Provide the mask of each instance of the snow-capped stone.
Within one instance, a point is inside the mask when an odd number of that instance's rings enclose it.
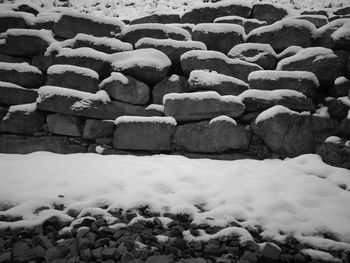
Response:
[[[238,16],[225,16],[223,17],[219,17],[214,20],[214,23],[230,23],[239,25],[244,27],[245,31],[246,34],[250,33],[252,30],[262,26],[268,25],[266,21],[262,21],[255,19],[249,18],[245,18]]]
[[[333,166],[345,168],[346,169],[350,169],[350,154],[349,147],[350,145],[348,140],[346,143],[346,140],[338,137],[339,136],[331,136],[326,139],[324,143],[319,146],[316,151],[317,154],[321,156],[322,160],[326,163]],[[328,259],[325,261],[329,262],[333,262],[329,260],[331,259],[328,254]],[[348,135],[350,134],[348,131]],[[342,261],[337,261],[340,262]]]
[[[116,100],[133,104],[139,105],[143,105],[147,103],[149,99],[149,95],[150,91],[149,87],[144,83],[132,77],[123,74],[118,72],[112,72],[111,76],[101,82],[99,86],[101,90],[105,90],[110,97]]]
[[[45,121],[45,114],[37,110],[35,102],[28,104],[24,104],[12,106],[8,109],[8,113],[0,122],[0,131],[5,132],[17,134],[33,135],[35,133],[40,132]]]
[[[100,52],[90,48],[84,47],[82,48],[72,49],[68,48],[64,48],[60,49],[58,53],[55,57],[55,64],[64,64],[82,67],[91,69],[97,72],[102,79],[104,76],[108,75],[109,71],[109,64],[107,60],[108,56],[106,53]]]
[[[35,18],[31,27],[31,28],[36,29],[42,29],[51,30],[52,32],[54,24],[60,19],[61,15],[62,14],[57,13],[45,12],[40,12]]]
[[[220,96],[217,92],[211,91],[206,92],[184,93],[174,93],[168,94],[163,97],[164,112],[166,116],[170,116],[174,117],[177,121],[191,121],[207,119],[213,118],[222,115],[226,115],[230,117],[238,117],[242,115],[245,109],[244,105],[238,97],[230,95]]]
[[[26,63],[12,63],[0,62],[0,81],[6,82],[10,82],[26,88],[38,88],[44,83],[45,79],[41,71],[37,68]]]
[[[327,138],[326,137],[325,143],[333,143],[337,144],[341,143],[341,138],[340,138],[337,136],[331,136]]]
[[[181,17],[181,23],[191,23],[195,24],[204,23],[213,23],[214,19],[219,17],[232,15],[244,17],[248,17],[251,11],[252,7],[251,3],[244,1],[237,1],[233,2],[229,1],[223,1],[223,2],[198,5],[186,11]]]
[[[343,76],[336,78],[334,82],[333,90],[335,97],[343,97],[348,95],[350,91],[350,80],[347,78]]]
[[[164,95],[168,94],[169,93],[183,93],[188,91],[188,83],[186,78],[185,77],[173,74],[169,77],[164,78],[161,82],[158,83],[153,87],[152,92],[153,103],[158,104],[162,104]]]
[[[273,106],[278,105],[282,105],[296,111],[311,111],[315,110],[315,106],[311,100],[301,93],[293,90],[282,89],[272,90],[261,90],[251,89],[245,91],[238,96],[244,104],[247,112],[257,112],[265,110]]]
[[[87,119],[85,123],[84,131],[83,134],[83,138],[88,139],[107,138],[111,138],[113,137],[114,127],[114,121],[110,120],[105,120]]]
[[[143,38],[147,37],[159,39],[168,39],[168,38],[176,40],[190,40],[191,38],[189,32],[184,29],[172,25],[168,25],[153,23],[144,24],[130,25],[125,26],[121,33],[122,40],[130,43],[134,45],[137,41]]]
[[[98,92],[98,87],[99,77],[98,73],[90,69],[76,66],[68,65],[61,65],[57,64],[48,68],[47,73],[47,78],[46,85],[63,87],[82,91],[94,93]]]
[[[35,102],[38,95],[38,94],[37,90],[31,89],[27,89],[15,84],[7,82],[4,82],[0,81],[0,104],[7,105],[11,105],[26,104]]]
[[[120,33],[125,25],[123,22],[115,18],[108,18],[95,16],[81,13],[73,11],[65,11],[60,18],[54,25],[53,29],[55,34],[60,37],[65,38],[71,38],[75,37],[78,33],[82,33],[92,35],[98,37],[112,37]]]
[[[232,119],[226,116],[228,118],[233,121],[228,121],[220,116],[210,121],[204,121],[179,125],[177,127],[173,139],[173,143],[176,150],[197,153],[221,153],[227,151],[239,149],[245,149],[248,147],[250,139],[250,130],[241,125],[237,125]]]
[[[181,55],[188,51],[195,50],[208,50],[205,44],[201,42],[197,41],[189,41],[191,40],[183,41],[171,39],[163,39],[147,38],[143,38],[136,42],[135,47],[136,49],[149,48],[153,48],[158,50],[166,54],[173,64],[179,64]]]
[[[322,9],[306,9],[301,11],[300,15],[321,15],[327,17],[329,16],[328,10]]]
[[[316,44],[323,47],[335,49],[339,49],[350,50],[349,45],[350,47],[350,19],[337,19],[319,28],[313,32]]]
[[[60,87],[50,86],[43,86],[38,90],[39,96],[37,100],[38,109],[65,114],[77,116],[82,116],[97,119],[114,119],[119,116],[126,115],[137,115],[141,116],[148,115],[144,107],[138,106],[116,101],[111,101],[105,91],[99,91],[95,94]]]
[[[303,20],[293,19],[285,19],[274,23],[271,25],[260,27],[251,31],[247,37],[247,42],[261,43],[270,44],[275,51],[282,51],[288,47],[294,45],[305,47],[310,47],[312,44],[312,33],[316,28],[311,22]]]
[[[238,95],[249,88],[248,84],[236,78],[232,77],[222,74],[220,74],[214,71],[200,70],[193,70],[190,74],[188,81],[189,85],[189,90],[192,91],[210,90],[218,92],[221,95]]]
[[[298,46],[291,46],[287,48],[278,54],[277,58],[279,59],[277,60],[281,60],[288,57],[292,56],[296,54],[301,50],[303,49],[302,47]]]
[[[284,7],[280,5],[266,2],[262,2],[264,3],[255,3],[253,6],[252,12],[251,14],[254,18],[262,21],[266,21],[270,24],[283,19],[284,18],[289,15],[289,10]]]
[[[319,83],[317,78],[312,72],[302,71],[289,71],[267,70],[262,71],[256,71],[251,73],[248,77],[249,85],[251,89],[269,90],[284,89],[294,90],[300,92],[309,97],[315,98],[317,89],[319,87]]]
[[[336,15],[349,15],[350,13],[350,6],[344,6],[346,7],[341,7],[337,9],[334,13]]]
[[[117,149],[128,150],[138,150],[161,151],[169,151],[171,146],[171,138],[175,130],[176,122],[174,118],[170,117],[149,117],[127,116],[123,116],[116,119],[115,124],[116,126],[113,139],[113,147]]]
[[[36,55],[44,53],[47,48],[54,40],[53,36],[52,31],[44,30],[45,29],[40,30],[28,29],[10,29],[6,31],[6,44],[5,42],[6,54],[8,55],[31,58]]]
[[[205,51],[195,50],[187,52],[181,56],[181,66],[184,73],[189,75],[191,71],[196,70],[204,70],[215,71],[221,74],[223,74],[237,78],[246,82],[249,74],[254,71],[263,69],[258,65],[237,59],[231,59],[222,53],[215,51]]]
[[[321,15],[302,15],[298,16],[294,16],[290,18],[297,19],[306,20],[314,24],[316,28],[322,27],[328,23],[328,19],[327,16]]]
[[[349,53],[345,51],[333,51],[329,49],[321,47],[310,47],[312,48],[301,49],[296,55],[286,58],[282,60],[278,63],[276,68],[277,70],[294,71],[309,71],[315,74],[319,81],[321,86],[323,85],[325,86],[332,85],[335,79],[341,76],[347,75],[347,66]]]
[[[301,113],[298,113],[283,106],[278,105],[268,109],[261,113],[252,124],[251,127],[254,133],[262,137],[265,143],[270,150],[283,156],[293,157],[302,154],[314,152],[318,145],[320,145],[326,138],[332,134],[336,126],[336,122],[328,118],[319,117]]]
[[[81,137],[83,134],[83,130],[85,122],[81,117],[72,116],[63,114],[51,114],[46,117],[49,132],[60,135],[71,136]]]
[[[171,65],[171,62],[167,56],[162,52],[158,50],[150,48],[145,49],[140,49],[132,51],[127,51],[114,54],[110,58],[111,66],[114,71],[119,71],[124,74],[132,76],[146,83],[156,83],[163,79],[166,75]]]
[[[156,12],[149,15],[131,20],[129,24],[131,25],[136,24],[155,23],[165,24],[180,23],[180,15],[179,13],[171,12]]]
[[[229,51],[227,56],[230,58],[235,58],[249,62],[254,63],[260,66],[265,69],[275,69],[277,62],[277,55],[273,49],[269,44],[253,43],[243,43],[245,44],[240,44],[233,46],[231,50]]]
[[[119,39],[106,37],[97,37],[90,35],[79,33],[74,38],[74,48],[87,47],[91,48],[95,50],[110,54],[118,52],[129,51],[133,50],[133,46],[129,43],[120,41]]]
[[[22,12],[17,12],[6,10],[1,10],[0,13],[0,33],[6,32],[8,29],[15,28],[28,28],[28,26],[32,24],[34,17],[34,15]]]
[[[340,120],[346,118],[350,109],[350,99],[346,96],[342,97],[340,97],[336,99],[333,99],[328,102],[327,101],[328,110],[330,117],[336,119]]]
[[[245,36],[244,28],[238,25],[226,23],[202,23],[195,26],[192,31],[192,39],[198,41],[205,43],[205,44],[209,50],[214,50],[219,51],[226,54],[232,47],[238,44],[243,43]]]

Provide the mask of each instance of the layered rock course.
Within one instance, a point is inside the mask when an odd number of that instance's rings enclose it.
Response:
[[[0,117],[0,152],[23,153],[45,150],[61,153],[96,151],[102,154],[151,154],[161,152],[223,159],[281,157],[289,157],[307,153],[323,152],[331,147],[323,143],[328,136],[339,136],[349,140],[350,98],[350,52],[348,6],[338,10],[291,10],[281,6],[264,3],[249,4],[243,1],[208,3],[191,9],[182,14],[157,12],[149,16],[134,19],[129,24],[114,18],[104,18],[62,10],[44,14],[34,5],[25,5],[0,12]],[[332,164],[336,163],[333,156],[323,157]],[[349,147],[345,140],[343,147]],[[86,258],[90,252],[84,251]],[[337,152],[343,154],[343,148]]]

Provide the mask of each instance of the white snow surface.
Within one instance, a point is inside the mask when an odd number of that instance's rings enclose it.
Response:
[[[161,70],[166,67],[170,67],[171,63],[170,59],[162,52],[158,50],[151,48],[144,48],[146,49],[141,49],[116,53],[110,56],[109,59],[112,63],[112,67],[117,70],[127,69],[135,66],[144,67],[153,67]]]
[[[50,30],[40,29],[42,30],[28,29],[20,29],[15,28],[11,29],[8,29],[6,32],[7,35],[18,36],[33,36],[38,37],[49,43],[55,41],[54,38],[53,32]]]
[[[165,47],[170,46],[176,48],[189,48],[203,50],[207,50],[207,49],[206,45],[202,42],[198,41],[190,41],[192,40],[183,41],[171,39],[160,39],[150,38],[146,37],[139,40],[135,43],[135,47],[138,48],[143,45],[152,45],[158,47]]]
[[[99,85],[100,89],[101,88],[105,85],[114,81],[117,81],[125,85],[129,84],[129,80],[124,74],[117,72],[112,72],[110,76],[102,81]]]
[[[10,71],[13,70],[22,73],[30,72],[31,73],[42,74],[42,72],[36,67],[28,64],[27,62],[17,63],[0,62],[0,70],[6,70]]]
[[[242,104],[242,103],[241,99],[237,96],[231,95],[225,95],[221,96],[218,92],[214,91],[199,91],[201,92],[183,93],[169,93],[164,95],[163,100],[163,106],[167,100],[192,100],[196,101],[203,100],[211,99],[229,103],[229,102]]]
[[[331,262],[340,263],[343,261],[337,258],[336,258],[329,253],[327,252],[311,249],[302,249],[300,252],[311,257],[313,260],[317,260],[325,262]]]
[[[86,76],[96,79],[99,79],[99,76],[97,72],[91,69],[77,66],[69,65],[64,65],[57,64],[50,66],[47,71],[47,74],[62,74],[66,72],[71,72]]]
[[[261,56],[265,54],[270,54],[277,57],[277,55],[274,50],[269,44],[257,43],[241,43],[243,44],[238,44],[233,47],[229,52],[228,55],[239,55],[243,52],[252,49],[259,50],[260,52],[256,54],[257,55],[253,57],[251,56],[244,57],[245,59],[254,61],[255,58],[259,58]]]
[[[210,125],[220,122],[225,122],[233,124],[233,126],[237,126],[237,122],[232,118],[228,116],[224,115],[220,115],[220,116],[214,118],[210,120],[209,125]]]
[[[331,37],[336,40],[337,39],[341,38],[341,36],[345,33],[349,31],[350,25],[350,19],[348,18],[344,18],[342,19],[338,19],[334,20],[327,24],[313,31],[313,37],[316,38],[320,37],[325,33],[329,31],[332,32]]]
[[[235,83],[236,84],[246,86],[248,87],[248,84],[241,80],[233,77],[218,73],[216,71],[200,70],[192,70],[189,77],[188,82],[191,83],[196,84],[200,84],[206,86],[210,86],[219,85],[225,82]]]
[[[0,81],[0,90],[2,87],[7,88],[16,89],[20,89],[27,90],[27,89],[23,87],[16,84],[12,84],[14,83]]]
[[[314,73],[307,71],[291,71],[271,70],[265,70],[261,71],[257,71],[251,72],[248,76],[248,81],[252,80],[261,79],[272,80],[276,80],[286,78],[299,80],[306,79],[312,81],[313,81],[316,86],[319,86],[319,82],[317,78]]]
[[[126,209],[148,204],[152,210],[162,212],[177,212],[190,213],[195,223],[207,222],[211,225],[226,226],[235,218],[242,220],[241,226],[248,227],[262,226],[263,236],[282,241],[289,234],[321,237],[323,233],[331,232],[342,242],[350,242],[350,211],[346,208],[350,201],[350,193],[338,187],[337,184],[345,184],[350,190],[350,170],[337,168],[324,164],[318,155],[303,155],[293,159],[260,161],[254,160],[223,161],[203,159],[192,160],[179,156],[158,155],[145,157],[129,156],[104,156],[96,154],[78,154],[62,155],[44,152],[38,152],[26,155],[0,154],[0,181],[0,201],[12,203],[14,207],[0,214],[23,216],[23,220],[17,222],[0,222],[0,228],[22,225],[32,226],[41,221],[42,213],[33,216],[33,211],[44,204],[52,208],[55,201],[63,202],[67,208],[77,206],[83,208],[96,207],[97,204],[107,204],[110,209],[119,207]],[[241,233],[245,240],[249,238],[247,231],[229,227],[219,234]],[[207,210],[201,213],[196,207],[199,203]],[[204,239],[211,239],[203,233],[197,238]],[[187,238],[193,238],[188,234],[184,233]]]
[[[312,115],[315,116],[316,116],[328,118],[330,117],[328,110],[328,107],[326,106],[321,106],[320,108],[316,109],[316,112]]]
[[[23,112],[27,115],[33,112],[37,109],[36,104],[37,103],[29,103],[27,104],[23,104],[10,106],[8,110],[8,114],[11,113],[19,111]],[[6,118],[5,116],[4,118]]]
[[[337,144],[341,143],[341,138],[340,138],[337,136],[331,136],[327,138],[326,137],[325,143],[333,143]]]
[[[95,50],[91,48],[86,47],[82,47],[80,48],[75,49],[67,48],[61,48],[56,56],[57,57],[86,57],[93,58],[99,60],[106,61],[109,56],[106,53]]]
[[[148,123],[160,123],[169,124],[175,126],[177,125],[176,121],[173,117],[153,116],[148,117],[140,116],[121,116],[116,119],[114,123],[116,125],[124,123],[137,123],[141,122]]]
[[[242,100],[246,98],[253,98],[265,100],[277,100],[286,97],[306,98],[306,97],[303,93],[293,90],[286,89],[266,90],[249,89],[243,92],[239,95],[240,99]]]
[[[334,85],[340,85],[350,82],[346,77],[342,76],[337,78],[336,78],[334,82]]]
[[[202,23],[195,25],[193,29],[191,30],[194,32],[196,31],[206,33],[206,34],[211,33],[237,33],[243,36],[245,36],[245,31],[243,27],[239,25],[230,23]]]
[[[346,105],[350,107],[350,98],[347,96],[343,96],[345,97],[340,97],[336,99],[340,101],[345,105]]]
[[[255,120],[255,123],[258,124],[258,123],[269,119],[274,117],[279,114],[299,115],[301,115],[301,114],[286,107],[281,105],[276,105],[260,113]]]
[[[146,111],[148,110],[152,110],[157,111],[163,113],[164,113],[164,106],[160,104],[152,104],[148,105],[145,109]]]

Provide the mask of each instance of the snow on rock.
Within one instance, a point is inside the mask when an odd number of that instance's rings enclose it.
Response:
[[[160,104],[151,104],[147,106],[146,109],[147,110],[154,110],[159,112],[164,113],[164,106]]]
[[[90,69],[76,66],[68,65],[61,65],[57,64],[48,68],[47,74],[62,74],[66,72],[71,72],[82,75],[90,77],[90,78],[99,79],[99,77],[98,73]]]
[[[326,137],[325,143],[333,143],[337,144],[341,143],[341,138],[340,138],[336,136],[331,136],[327,138]]]
[[[326,262],[330,262],[341,263],[342,261],[341,259],[337,258],[334,257],[334,256],[327,252],[311,249],[302,249],[301,252],[302,253],[305,255],[309,256],[314,260],[316,260]]]
[[[153,116],[149,117],[135,116],[120,116],[122,117],[118,117],[115,121],[115,125],[117,125],[123,123],[145,122],[150,123],[164,123],[176,126],[177,125],[176,120],[172,117],[163,117]]]
[[[216,117],[210,120],[209,125],[216,124],[214,123],[221,122],[225,122],[233,124],[235,126],[237,126],[237,122],[233,119],[228,116],[224,115],[222,115],[217,117]]]
[[[42,74],[42,72],[37,68],[25,62],[21,63],[14,63],[0,62],[0,70],[13,71],[11,70],[16,71],[21,73],[25,73],[29,72],[31,73]]]
[[[305,20],[310,22],[314,24],[316,28],[319,28],[327,24],[328,23],[328,19],[327,16],[323,15],[301,15],[297,16],[294,16],[289,18],[296,19]]]
[[[145,37],[148,37],[160,39],[168,39],[168,38],[176,40],[191,40],[191,35],[186,30],[170,24],[164,25],[166,24],[150,23],[142,24],[131,25],[125,26],[121,33],[122,40],[130,43],[135,44],[139,40]]]
[[[253,8],[251,13],[252,17],[262,21],[266,21],[270,24],[275,22],[281,20],[291,14],[292,9],[287,9],[286,6],[277,4],[278,3],[272,3],[267,1],[263,1],[263,2],[254,3]]]
[[[317,116],[327,118],[331,117],[330,116],[328,112],[328,107],[326,106],[321,106],[320,108],[316,109],[316,111],[313,115],[313,116]]]
[[[192,70],[189,77],[189,82],[193,82],[210,85],[219,85],[223,82],[227,81],[228,82],[237,82],[241,84],[246,84],[242,81],[238,79],[222,74],[220,74],[214,71],[200,70]]]
[[[27,28],[27,27],[32,25],[35,18],[34,14],[30,14],[25,12],[17,12],[10,10],[2,9],[4,10],[0,10],[0,33],[5,32],[9,29],[12,28]]]
[[[81,57],[87,57],[92,58],[103,61],[106,61],[108,57],[108,55],[102,52],[97,51],[91,48],[83,47],[75,49],[68,48],[64,48],[60,50],[56,57]]]
[[[316,86],[320,86],[318,80],[315,75],[311,72],[305,71],[281,71],[269,70],[265,70],[263,71],[257,71],[253,72],[249,75],[248,80],[260,79],[275,80],[279,78],[287,78],[302,79],[306,79],[313,82]]]
[[[290,114],[290,115],[293,114],[300,115],[300,113],[293,111],[281,105],[276,105],[266,110],[259,114],[257,118],[255,119],[255,123],[257,124],[260,122],[274,117],[275,115],[283,113]]]
[[[27,115],[35,111],[36,111],[37,107],[36,108],[36,103],[31,103],[27,104],[15,105],[9,107],[8,111],[9,115],[11,113],[18,112],[16,111],[24,112],[25,115]],[[5,115],[4,119],[8,118]]]
[[[209,99],[214,99],[219,100],[223,102],[230,102],[241,103],[240,98],[239,100],[237,96],[229,96],[231,95],[224,96],[220,96],[220,94],[214,91],[206,91],[202,92],[184,93],[174,93],[166,94],[163,98],[163,104],[164,104],[169,100],[183,100],[187,99],[195,101],[197,101]]]
[[[345,97],[340,97],[336,99],[340,101],[345,105],[346,105],[350,107],[350,98],[347,96],[343,96]]]
[[[127,51],[119,53],[112,55],[109,59],[111,62],[112,69],[132,76],[145,82],[158,82],[166,76],[168,70],[171,65],[170,59],[162,52],[158,50],[151,48],[147,48],[145,49],[140,49],[132,51]]]
[[[288,47],[277,55],[277,57],[280,61],[281,60],[288,57],[292,56],[296,54],[301,50],[303,49],[302,47],[298,46],[290,46]]]
[[[273,100],[280,99],[284,97],[288,97],[305,98],[305,97],[306,96],[299,92],[292,90],[287,90],[283,89],[277,90],[268,91],[264,90],[258,90],[252,89],[245,91],[239,95],[239,99],[254,98],[268,100]]]
[[[38,37],[44,40],[49,43],[51,43],[53,40],[54,42],[54,36],[52,32],[53,31],[43,29],[39,30],[31,29],[19,29],[13,28],[15,29],[10,29],[6,31],[6,35],[9,36],[33,36]]]
[[[348,243],[336,241],[321,237],[313,236],[296,236],[297,240],[302,244],[304,244],[316,249],[326,250],[333,251],[349,251],[350,249],[350,244]]]
[[[127,85],[129,83],[129,79],[124,75],[122,73],[116,72],[112,72],[110,77],[107,78],[102,81],[99,85],[101,87],[102,87],[108,83],[110,83],[114,81],[117,81],[125,85]]]
[[[266,21],[262,21],[252,18],[247,19],[239,16],[222,16],[224,17],[219,17],[214,20],[214,23],[230,23],[239,25],[244,27],[246,35],[247,34],[249,33],[256,28],[267,25],[267,23]]]

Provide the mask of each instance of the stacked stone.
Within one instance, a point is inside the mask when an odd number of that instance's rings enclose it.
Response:
[[[350,140],[350,80],[349,9],[344,8],[316,14],[310,11],[289,10],[278,5],[259,3],[217,2],[194,7],[181,15],[158,13],[131,21],[128,25],[115,18],[102,18],[62,9],[59,13],[41,12],[40,8],[33,6],[20,8],[16,5],[0,14],[0,133],[0,153],[26,153],[42,150],[64,153],[92,151],[107,154],[149,154],[162,152],[197,157],[209,157],[222,159],[283,157],[315,152],[328,136],[336,135]]]

